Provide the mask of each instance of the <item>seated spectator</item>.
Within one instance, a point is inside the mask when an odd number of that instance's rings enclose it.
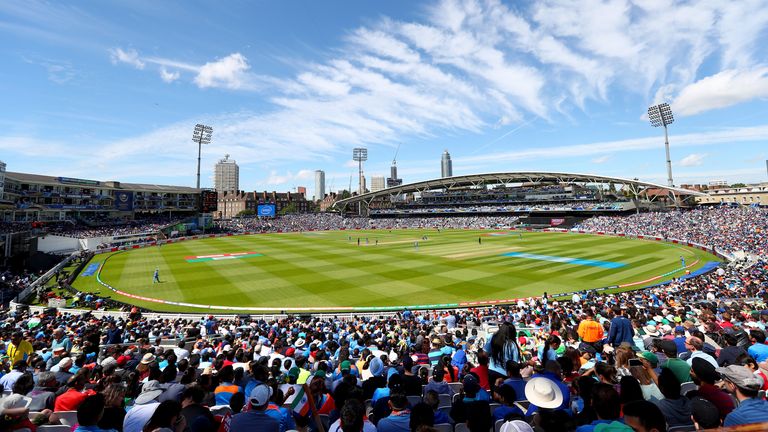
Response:
[[[181,406],[179,402],[173,400],[169,400],[159,404],[159,405],[148,422],[143,428],[143,432],[183,432],[186,428],[185,418],[181,414]]]
[[[419,403],[411,408],[411,413],[409,423],[410,431],[414,432],[420,430],[425,427],[432,427],[435,423],[434,412],[429,406],[424,403]]]
[[[231,418],[230,426],[230,430],[237,431],[241,430],[245,431],[266,432],[280,432],[280,422],[266,412],[270,397],[272,396],[272,388],[265,384],[258,384],[252,391],[249,397],[250,410],[237,414]]]
[[[667,425],[664,415],[656,404],[648,401],[634,401],[623,406],[624,422],[636,432],[663,432],[667,431]]]
[[[597,416],[597,419],[586,425],[579,426],[575,432],[590,432],[594,431],[596,426],[602,424],[609,424],[619,419],[621,414],[621,405],[618,393],[613,386],[607,384],[599,383],[592,388],[592,396],[591,405],[594,409]]]
[[[758,398],[758,393],[763,384],[761,379],[757,377],[748,369],[742,366],[732,365],[731,366],[718,368],[717,371],[722,377],[725,384],[725,390],[736,398],[739,403],[737,407],[726,416],[723,425],[726,426],[733,426],[764,422],[768,422],[768,401]]]
[[[665,399],[655,402],[664,415],[668,427],[695,427],[691,418],[692,410],[690,400],[680,394],[681,386],[674,372],[670,369],[664,368],[659,376],[658,381],[659,388]]]
[[[77,409],[77,420],[78,426],[73,432],[114,432],[114,429],[103,429],[97,425],[101,419],[103,415],[105,404],[104,394],[94,394],[84,399]]]
[[[432,378],[429,382],[424,389],[425,392],[430,391],[435,391],[439,394],[448,394],[452,396],[455,392],[451,388],[444,380],[445,373],[444,369],[440,368],[435,368],[432,372]]]
[[[394,393],[390,395],[389,404],[392,413],[388,416],[379,420],[376,426],[377,432],[410,432],[410,411],[408,408],[408,404],[407,397],[402,393]]]
[[[440,402],[438,392],[431,390],[427,391],[422,401],[433,410],[434,424],[453,424],[455,423],[448,414],[443,411],[439,410],[440,406]]]
[[[503,405],[499,407],[493,412],[493,421],[503,420],[507,421],[517,419],[525,419],[525,414],[515,403],[518,399],[518,398],[513,387],[508,385],[503,385],[496,388],[496,392],[494,394],[494,400],[495,400]]]
[[[694,359],[692,363],[691,375],[693,382],[698,385],[698,390],[696,394],[712,403],[718,412],[721,422],[734,408],[734,404],[733,400],[726,392],[715,386],[715,382],[719,381],[721,377],[716,371],[716,368],[712,366],[709,362],[702,359]]]
[[[764,362],[768,360],[768,346],[766,343],[766,335],[763,330],[755,329],[749,332],[750,341],[752,345],[747,350],[748,354],[758,363]]]

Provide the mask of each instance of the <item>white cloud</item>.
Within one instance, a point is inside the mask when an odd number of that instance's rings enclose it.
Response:
[[[160,74],[161,78],[164,82],[169,83],[176,81],[180,77],[180,73],[177,71],[169,72],[164,66],[160,68]]]
[[[139,54],[135,49],[124,50],[118,47],[119,48],[113,48],[109,50],[111,62],[114,64],[123,63],[128,64],[138,69],[144,69],[145,63],[140,59]]]
[[[603,164],[609,161],[612,157],[612,155],[604,155],[593,159],[590,161],[594,164]]]
[[[714,109],[723,108],[754,99],[768,97],[768,67],[763,67],[751,70],[726,70],[711,76],[702,79],[684,88],[672,104],[675,113],[683,116],[696,114]]]
[[[237,89],[243,86],[245,82],[244,76],[250,67],[245,57],[239,53],[234,53],[212,62],[208,62],[201,66],[194,81],[200,88],[215,87],[223,87],[231,89]]]
[[[678,164],[679,166],[684,167],[688,167],[699,166],[703,165],[703,159],[708,155],[705,153],[703,154],[699,153],[695,153],[687,156],[682,159]]]

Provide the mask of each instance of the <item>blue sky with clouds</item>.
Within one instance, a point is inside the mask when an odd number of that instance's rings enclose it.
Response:
[[[135,1],[88,1],[70,2],[0,1],[0,159],[8,163],[8,170],[106,180],[194,185],[197,147],[190,138],[196,122],[214,127],[213,143],[203,149],[203,186],[210,186],[213,163],[227,153],[241,165],[241,188],[248,190],[288,190],[301,185],[313,191],[314,169],[325,169],[328,186],[345,189],[356,166],[350,161],[352,147],[368,147],[367,175],[386,175],[397,145],[399,173],[408,182],[439,177],[441,151],[451,151],[455,175],[520,170],[565,171],[632,177],[666,183],[662,130],[651,127],[644,113],[650,104],[669,102],[677,120],[669,127],[675,183],[705,183],[711,180],[765,182],[768,153],[768,32],[768,1],[673,0],[504,2],[498,1],[361,2],[355,1]]]

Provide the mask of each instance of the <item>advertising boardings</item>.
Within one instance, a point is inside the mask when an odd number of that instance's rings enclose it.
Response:
[[[260,204],[257,208],[257,216],[260,217],[275,217],[276,213],[276,208],[275,204]]]
[[[116,191],[115,200],[115,206],[116,210],[121,211],[132,211],[134,202],[133,197],[133,191]]]
[[[200,211],[203,213],[211,213],[217,211],[217,204],[218,198],[216,190],[205,190],[201,192],[200,207]]]

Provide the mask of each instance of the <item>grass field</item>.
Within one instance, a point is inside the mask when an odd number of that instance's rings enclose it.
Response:
[[[101,265],[101,280],[119,290],[132,294],[170,301],[234,307],[261,307],[279,310],[290,307],[328,308],[440,304],[515,298],[610,286],[641,281],[680,269],[682,255],[688,264],[698,262],[692,271],[718,258],[696,249],[666,243],[611,237],[557,233],[522,232],[520,239],[518,232],[407,230],[343,231],[238,236],[190,241],[96,256],[91,263]],[[77,278],[73,286],[82,291],[98,292],[113,298],[157,310],[174,311],[201,311],[197,308],[140,301],[119,295],[98,284],[96,274]],[[210,256],[251,252],[256,254],[239,258]],[[158,267],[161,283],[152,284],[153,272]],[[653,283],[683,275],[681,270]]]

